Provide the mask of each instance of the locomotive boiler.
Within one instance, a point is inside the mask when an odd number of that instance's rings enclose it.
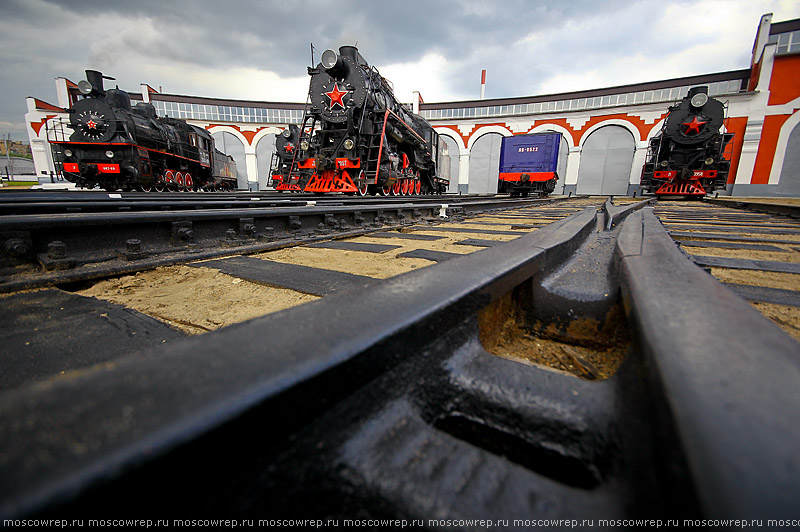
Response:
[[[103,82],[104,77],[99,71],[86,70],[87,79],[79,83],[78,87],[83,96],[68,111],[69,117],[48,125],[48,137],[56,166],[66,179],[86,188],[98,186],[107,190],[181,190],[228,190],[236,188],[237,181],[235,161],[215,148],[213,138],[206,130],[176,119],[157,117],[153,104],[141,102],[132,107],[128,92],[117,89],[104,90]]]
[[[719,133],[725,119],[725,108],[721,101],[709,97],[707,85],[690,89],[686,97],[670,108],[660,133],[651,139],[641,179],[641,189],[660,197],[695,197],[700,198],[714,190],[725,189],[730,168],[730,154],[726,149],[732,148],[733,133]]]
[[[444,177],[449,167],[446,145],[425,119],[411,112],[398,102],[389,83],[375,67],[371,67],[354,46],[341,46],[338,53],[326,49],[316,67],[309,67],[310,83],[307,107],[301,127],[291,126],[276,137],[276,150],[271,173],[271,184],[277,190],[303,191],[317,193],[335,192],[364,195],[378,193],[386,195],[442,194],[450,182]]]

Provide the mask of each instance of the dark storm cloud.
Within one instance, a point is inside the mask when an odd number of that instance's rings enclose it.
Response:
[[[18,6],[23,15],[40,17],[46,26],[59,26],[65,12],[77,18],[98,18],[111,14],[132,19],[150,19],[157,31],[156,37],[136,42],[134,32],[129,39],[96,43],[95,47],[107,54],[122,53],[130,47],[136,47],[157,59],[167,59],[206,66],[260,65],[281,75],[293,75],[309,62],[309,42],[320,49],[358,42],[372,62],[388,63],[413,61],[432,50],[461,61],[479,47],[503,46],[537,29],[558,27],[577,17],[585,17],[613,10],[630,2],[621,0],[578,1],[560,4],[553,2],[514,0],[501,3],[477,1],[451,0],[442,1],[412,0],[401,2],[362,2],[351,0],[321,0],[302,2],[266,2],[255,0],[203,3],[187,0],[143,0],[135,2],[114,2],[95,0],[61,0],[48,2],[12,2],[5,7]]]
[[[759,15],[783,4],[784,0],[763,0],[761,7],[749,0],[737,0],[721,12],[724,3],[711,0],[672,1],[580,0],[568,2],[509,0],[502,2],[475,0],[409,0],[398,2],[339,0],[280,1],[246,0],[237,1],[141,0],[130,2],[103,0],[5,0],[0,3],[0,34],[8,45],[0,49],[0,132],[16,127],[23,132],[24,96],[32,95],[54,102],[53,77],[64,76],[78,82],[89,67],[118,78],[120,87],[135,91],[139,83],[164,84],[164,91],[228,98],[273,99],[274,85],[292,85],[279,98],[302,102],[306,66],[310,64],[310,42],[316,47],[316,61],[324,49],[357,43],[364,57],[384,73],[393,65],[412,65],[404,70],[410,79],[392,80],[407,86],[400,98],[409,98],[410,90],[423,89],[426,101],[477,98],[480,69],[489,70],[487,98],[533,95],[553,87],[585,88],[745,67]],[[716,57],[699,48],[729,29],[712,23],[715,19],[746,11],[746,35],[739,35],[735,48],[721,49]],[[707,4],[710,11],[699,26],[683,25],[689,13]],[[798,17],[796,5],[791,14],[775,20]],[[413,67],[425,63],[427,71]]]

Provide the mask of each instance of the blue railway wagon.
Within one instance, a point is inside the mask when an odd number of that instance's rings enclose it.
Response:
[[[561,133],[541,133],[537,134],[517,135],[503,138],[499,162],[499,176],[498,193],[508,193],[512,196],[527,196],[533,192],[541,196],[547,196],[554,191],[558,178],[557,170],[559,159],[559,150],[561,142]]]

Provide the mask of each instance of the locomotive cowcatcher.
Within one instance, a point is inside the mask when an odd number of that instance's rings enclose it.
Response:
[[[450,181],[440,176],[439,170],[446,165],[449,171],[446,146],[426,120],[408,111],[395,97],[391,85],[375,68],[370,66],[354,46],[341,46],[338,54],[332,50],[325,50],[317,67],[309,67],[310,83],[307,107],[301,127],[291,126],[278,135],[271,174],[271,184],[277,190],[303,191],[316,193],[337,192],[363,195],[380,193],[384,195],[439,194],[446,190]]]
[[[204,129],[190,125],[183,120],[157,117],[153,104],[141,102],[132,107],[129,93],[118,89],[104,90],[103,79],[111,79],[96,71],[86,70],[87,79],[80,82],[78,87],[83,96],[68,111],[70,117],[49,123],[47,133],[57,170],[67,179],[82,187],[92,188],[99,186],[108,190],[210,190],[229,190],[237,187],[236,165],[232,158],[216,149],[211,135]]]
[[[691,89],[683,100],[670,108],[660,133],[650,141],[641,179],[641,188],[660,197],[676,196],[701,198],[714,190],[725,189],[729,172],[733,133],[719,133],[725,119],[725,106],[719,101],[708,96],[708,86],[699,86]]]

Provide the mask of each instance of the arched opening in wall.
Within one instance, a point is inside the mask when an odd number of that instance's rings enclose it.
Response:
[[[777,189],[777,193],[783,195],[800,195],[800,123],[793,128],[788,140],[786,147],[783,164]]]
[[[233,157],[236,163],[238,179],[237,183],[237,187],[241,189],[248,189],[248,179],[245,154],[243,144],[236,136],[231,133],[222,131],[211,134],[215,142],[215,147],[222,152]]]
[[[635,147],[633,135],[623,126],[610,125],[602,127],[591,133],[582,147],[576,192],[583,195],[623,195],[627,194]]]
[[[452,193],[458,193],[459,162],[459,149],[457,143],[451,138],[445,135],[441,135],[440,138],[443,139],[447,146],[450,159],[450,170],[449,177],[450,183],[447,192]]]
[[[257,178],[259,185],[259,190],[266,190],[269,180],[270,166],[275,147],[275,134],[267,134],[260,139],[256,146],[257,171],[258,173]]]
[[[489,193],[493,194],[497,192],[498,188],[499,161],[502,139],[502,135],[498,133],[487,133],[480,137],[470,150],[469,163],[469,172],[468,193],[473,194]]]

